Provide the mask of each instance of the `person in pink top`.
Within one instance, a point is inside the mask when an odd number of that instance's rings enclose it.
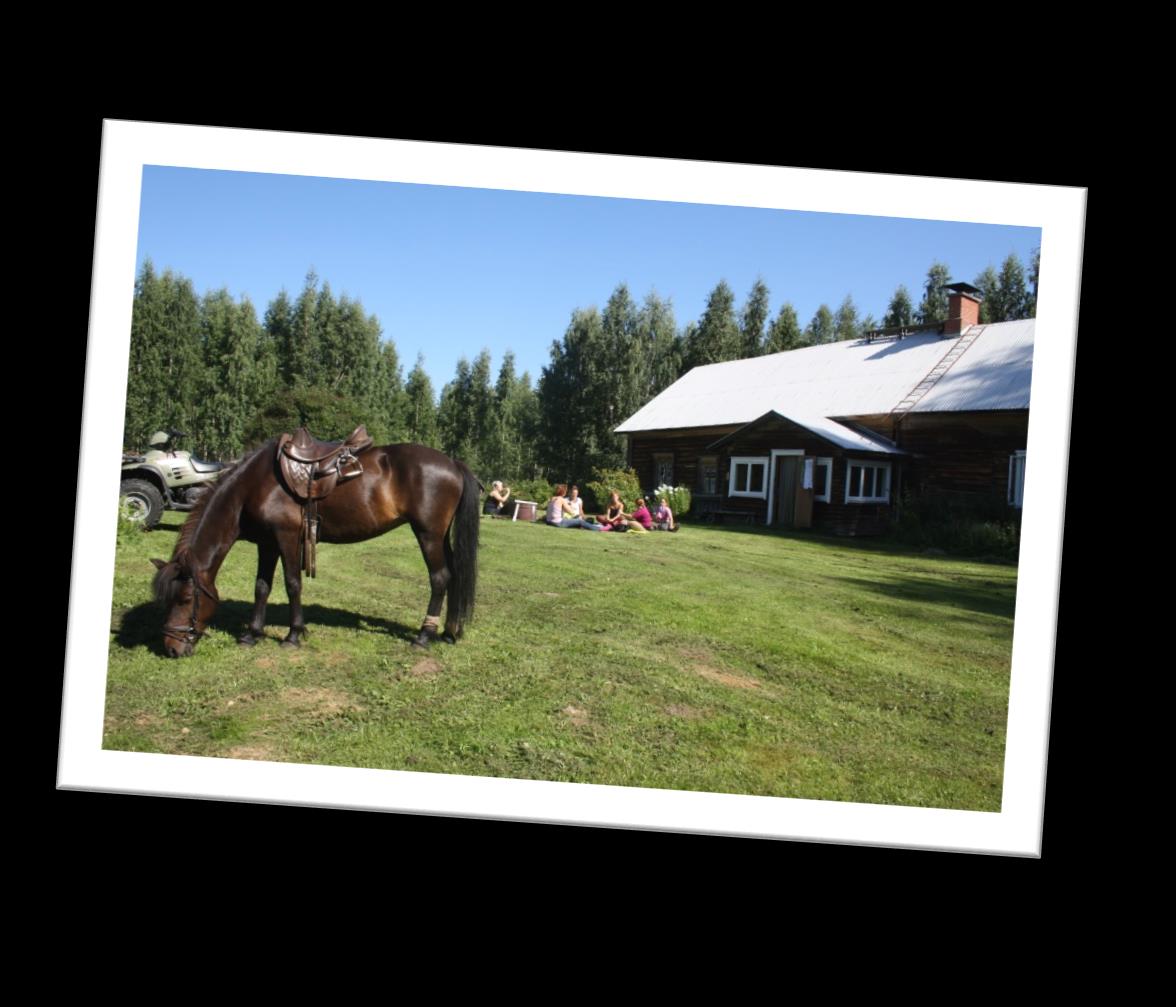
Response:
[[[629,528],[635,530],[650,531],[653,523],[652,516],[643,498],[637,498],[635,510],[631,514],[625,515]]]
[[[662,497],[659,502],[659,506],[653,517],[654,522],[653,526],[655,530],[671,531],[675,530],[674,519],[673,514],[668,504],[667,498]]]

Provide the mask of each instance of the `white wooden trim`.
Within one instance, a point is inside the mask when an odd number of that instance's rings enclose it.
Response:
[[[847,459],[845,491],[845,503],[889,503],[892,489],[890,462],[877,462],[851,458]],[[886,494],[881,496],[876,495],[868,497],[854,497],[850,495],[850,470],[855,465],[862,468],[870,468],[886,471]],[[875,491],[877,479],[875,476]]]
[[[769,473],[770,459],[766,456],[739,456],[730,458],[728,497],[737,497],[766,499],[770,472]],[[751,483],[751,465],[763,465],[765,469],[763,484],[765,488],[762,492],[742,491],[735,491],[735,476],[737,464],[748,464],[748,487]]]
[[[814,492],[814,501],[819,502],[831,502],[831,492],[833,472],[833,463],[834,459],[831,457],[816,457],[814,465],[826,468],[826,487],[824,495],[816,495]]]
[[[774,481],[777,458],[785,456],[804,456],[804,449],[772,449],[770,454],[769,471],[768,492],[767,498],[768,504],[765,525],[771,525],[774,515]]]
[[[1009,464],[1009,474],[1007,499],[1010,505],[1016,508],[1023,509],[1025,466],[1026,450],[1019,450],[1010,455]],[[1019,467],[1019,480],[1017,477]]]

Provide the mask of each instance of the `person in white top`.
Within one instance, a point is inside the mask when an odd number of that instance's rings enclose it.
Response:
[[[560,484],[555,489],[555,494],[547,501],[545,520],[547,524],[557,527],[566,528],[583,528],[589,530],[604,530],[601,526],[585,520],[571,507],[566,495],[567,489],[565,484]],[[582,512],[582,504],[577,500],[579,508]]]
[[[571,517],[583,518],[583,501],[580,499],[578,486],[573,485],[570,490],[567,502]]]

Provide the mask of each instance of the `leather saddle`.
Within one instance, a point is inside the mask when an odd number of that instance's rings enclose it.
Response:
[[[361,424],[342,442],[327,442],[316,440],[304,426],[294,434],[281,434],[277,444],[277,460],[285,487],[302,506],[303,515],[301,568],[311,577],[315,577],[315,548],[318,530],[317,502],[328,496],[340,482],[362,475],[363,467],[358,455],[372,446],[374,440]]]

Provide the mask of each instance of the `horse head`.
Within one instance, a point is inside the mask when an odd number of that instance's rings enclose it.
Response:
[[[219,603],[219,596],[209,575],[194,563],[191,554],[185,550],[180,552],[169,562],[151,559],[158,571],[154,583],[155,596],[165,607],[167,613],[163,629],[163,649],[171,657],[191,656],[198,640],[204,634]]]

